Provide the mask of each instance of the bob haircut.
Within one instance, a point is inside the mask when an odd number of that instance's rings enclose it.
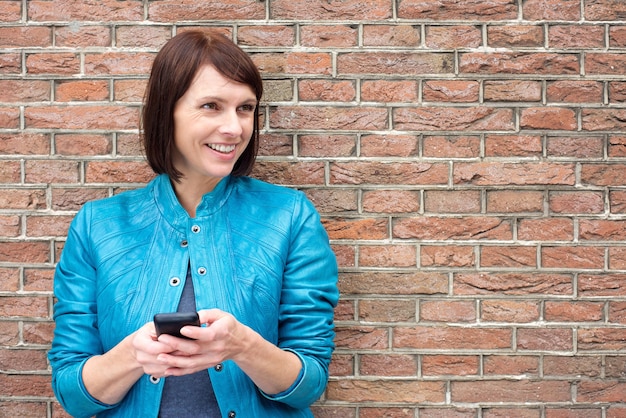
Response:
[[[217,31],[193,31],[183,32],[170,39],[159,52],[154,60],[146,91],[142,115],[143,143],[148,163],[156,174],[168,174],[173,180],[178,182],[183,174],[174,167],[172,158],[174,146],[174,109],[177,102],[189,88],[200,68],[206,65],[210,65],[226,78],[250,87],[256,96],[257,104],[255,109],[253,131],[249,144],[235,164],[231,175],[244,176],[251,172],[257,156],[259,141],[259,104],[263,91],[262,81],[259,71],[248,55],[230,40]]]

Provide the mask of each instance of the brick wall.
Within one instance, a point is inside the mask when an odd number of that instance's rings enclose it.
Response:
[[[190,27],[219,26],[252,55],[266,79],[262,148],[255,176],[305,191],[321,212],[339,261],[342,299],[336,312],[337,344],[328,391],[315,408],[316,418],[516,417],[525,418],[582,417],[626,417],[626,80],[626,2],[615,0],[158,0],[0,0],[0,417],[63,417],[51,393],[46,353],[51,339],[52,279],[70,219],[84,202],[144,184],[152,175],[142,160],[137,128],[142,95],[151,61],[159,47],[177,31]]]

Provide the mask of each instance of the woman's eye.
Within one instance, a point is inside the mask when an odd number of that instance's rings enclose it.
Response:
[[[218,106],[214,103],[206,103],[201,106],[204,109],[216,109],[217,107]]]
[[[249,104],[245,104],[247,105],[242,105],[240,108],[241,111],[248,112],[254,112],[255,108],[255,105]]]

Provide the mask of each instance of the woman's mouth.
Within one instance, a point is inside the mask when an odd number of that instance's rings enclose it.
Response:
[[[230,153],[234,151],[237,145],[212,144],[207,144],[208,147],[215,151],[226,154]]]

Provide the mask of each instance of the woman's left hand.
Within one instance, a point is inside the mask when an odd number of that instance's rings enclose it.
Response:
[[[161,353],[156,359],[169,367],[166,371],[166,375],[184,375],[213,367],[226,360],[231,359],[236,361],[237,357],[243,354],[250,344],[247,337],[252,330],[242,324],[230,314],[217,309],[199,311],[200,322],[205,326],[200,327],[188,326],[182,328],[180,333],[193,340],[177,338],[167,334],[163,334],[158,338],[159,342],[169,345],[174,350],[170,353]]]

